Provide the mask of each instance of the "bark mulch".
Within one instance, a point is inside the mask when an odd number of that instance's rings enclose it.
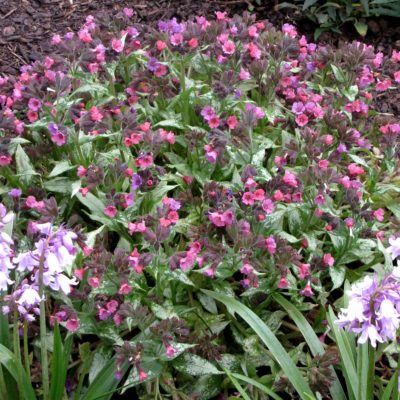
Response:
[[[274,7],[277,0],[264,0],[260,2],[252,0],[90,0],[0,0],[0,74],[16,75],[20,66],[35,61],[51,51],[49,44],[50,39],[54,33],[64,33],[71,30],[75,31],[80,28],[87,15],[95,15],[100,12],[115,13],[125,7],[132,7],[136,12],[136,21],[152,23],[161,19],[169,19],[173,17],[180,19],[187,19],[196,15],[213,16],[215,11],[227,11],[231,15],[253,9],[259,18],[267,19],[278,27],[286,22],[294,23],[300,32],[306,36],[309,41],[313,40],[314,31],[316,27],[299,11],[288,9],[275,11]],[[379,18],[368,21],[370,27],[368,35],[364,38],[359,37],[351,25],[344,26],[341,34],[327,32],[320,35],[319,42],[337,46],[344,41],[359,40],[375,46],[376,49],[390,55],[393,49],[400,50],[400,26],[399,19],[389,18]],[[400,114],[400,92],[391,91],[390,96],[384,95],[380,98],[378,107],[380,111]]]

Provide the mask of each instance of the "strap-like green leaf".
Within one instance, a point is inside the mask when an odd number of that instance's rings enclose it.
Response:
[[[299,329],[306,341],[310,349],[313,356],[319,355],[323,355],[325,352],[324,348],[321,342],[311,326],[301,312],[291,303],[278,293],[274,293],[273,296],[274,300],[283,307],[295,323]],[[335,379],[330,389],[331,394],[333,400],[342,400],[347,398],[336,374],[333,370],[333,367],[331,367],[334,374]]]
[[[274,334],[266,324],[253,312],[247,307],[235,299],[222,294],[202,289],[203,292],[226,305],[231,312],[239,314],[250,326],[265,344],[276,360],[281,367],[283,371],[298,393],[302,400],[314,399],[312,391],[308,384],[288,354]]]
[[[36,396],[31,384],[21,363],[11,351],[1,344],[0,345],[0,362],[3,367],[8,371],[18,384],[18,389],[20,393],[22,399],[27,400],[36,400]]]

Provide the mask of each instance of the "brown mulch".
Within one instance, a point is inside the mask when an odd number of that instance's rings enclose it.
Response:
[[[139,22],[153,22],[174,17],[185,19],[198,15],[213,16],[216,10],[227,11],[231,15],[253,9],[259,18],[267,19],[278,27],[286,22],[294,23],[300,32],[305,35],[309,41],[313,41],[313,35],[316,27],[298,11],[291,9],[286,9],[279,11],[273,11],[277,0],[264,0],[260,2],[252,0],[91,0],[0,0],[0,74],[17,74],[21,65],[28,64],[38,59],[43,55],[51,51],[49,41],[53,34],[79,30],[87,15],[95,15],[100,12],[115,13],[125,7],[132,7],[136,13],[135,19]],[[357,40],[374,45],[377,50],[390,55],[393,49],[400,50],[400,24],[398,19],[382,18],[368,21],[370,27],[368,35],[364,38],[359,37],[351,25],[344,27],[342,35],[328,32],[321,35],[318,41],[336,46],[344,41]],[[395,93],[391,92],[390,97],[382,96],[379,101],[379,110],[385,112],[400,113],[400,92]]]

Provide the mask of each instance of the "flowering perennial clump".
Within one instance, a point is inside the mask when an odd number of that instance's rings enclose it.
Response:
[[[237,388],[226,379],[226,370],[270,383],[273,390],[297,397],[280,363],[266,355],[264,345],[244,322],[207,294],[210,291],[236,299],[255,312],[271,330],[318,397],[328,398],[334,375],[328,364],[337,357],[335,350],[315,358],[277,299],[285,297],[298,308],[323,341],[333,340],[326,325],[327,311],[343,294],[344,283],[368,273],[350,294],[350,305],[340,313],[339,325],[360,335],[359,342],[395,342],[399,326],[398,269],[383,281],[369,276],[370,271],[381,271],[400,254],[398,191],[400,165],[400,123],[396,116],[375,111],[381,93],[398,91],[400,55],[396,52],[385,55],[360,42],[345,43],[336,49],[311,42],[286,23],[280,30],[248,14],[230,16],[222,11],[210,19],[200,16],[187,21],[159,21],[157,26],[138,24],[134,10],[126,9],[114,16],[89,17],[78,32],[55,35],[52,40],[53,54],[22,68],[19,77],[0,76],[0,300],[5,322],[23,335],[25,367],[36,373],[35,378],[43,380],[41,390],[46,400],[46,376],[37,377],[40,366],[35,342],[39,330],[43,344],[41,366],[46,354],[48,327],[56,345],[59,325],[65,348],[73,341],[72,357],[64,362],[69,365],[66,389],[69,397],[81,396],[76,390],[103,397],[96,387],[110,394],[119,384],[136,398],[215,399],[234,395]],[[393,358],[384,352],[376,394],[393,367]],[[255,399],[265,395],[252,386]],[[82,364],[75,361],[79,353],[85,359]]]

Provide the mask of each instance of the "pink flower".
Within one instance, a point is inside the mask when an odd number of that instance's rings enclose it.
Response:
[[[241,80],[249,80],[251,76],[250,75],[250,74],[246,69],[242,68],[240,69],[239,78]]]
[[[353,227],[354,223],[354,222],[353,218],[349,217],[344,220],[344,221],[346,225],[349,229]]]
[[[320,194],[317,195],[314,199],[314,203],[318,205],[322,205],[326,203],[326,201],[324,195],[320,193]]]
[[[286,23],[282,26],[282,31],[284,34],[289,36],[293,38],[297,36],[297,32],[295,27],[293,25]]]
[[[400,62],[400,51],[393,50],[391,58],[392,61],[396,62]]]
[[[140,367],[138,372],[139,380],[141,382],[147,379],[148,378],[148,374],[143,370]]]
[[[354,163],[352,163],[348,165],[348,171],[349,175],[354,176],[356,176],[361,175],[365,173],[365,170],[361,167]]]
[[[329,253],[325,253],[323,257],[323,261],[325,265],[331,267],[333,266],[335,261],[331,254]]]
[[[60,146],[64,145],[66,142],[66,135],[60,131],[55,131],[57,132],[51,133],[51,138],[52,142]]]
[[[216,11],[215,14],[218,21],[226,21],[228,20],[226,16],[227,12],[224,12]]]
[[[161,64],[157,64],[154,70],[154,75],[157,77],[165,76],[168,72],[168,68],[165,65]]]
[[[28,196],[25,204],[28,208],[34,209],[38,211],[41,211],[45,206],[43,201],[37,201],[35,197],[33,196]]]
[[[142,222],[134,223],[129,222],[128,225],[128,229],[130,234],[137,233],[137,232],[142,233],[146,232],[147,227],[146,229],[145,221],[140,221]]]
[[[268,214],[272,214],[275,208],[274,204],[272,200],[267,198],[263,201],[262,206],[263,210]]]
[[[228,40],[223,44],[222,49],[225,54],[229,54],[230,55],[234,53],[236,48],[234,42],[232,41]]]
[[[305,126],[308,122],[308,117],[304,114],[299,114],[295,119],[296,123],[301,127]]]
[[[90,117],[92,121],[98,122],[102,120],[103,119],[103,115],[98,108],[99,107],[93,106],[90,110]]]
[[[2,166],[6,166],[10,164],[12,160],[12,159],[11,155],[7,154],[0,154],[0,167]]]
[[[378,91],[384,91],[388,89],[391,85],[391,81],[390,79],[386,79],[381,81],[380,82],[379,80],[375,86],[375,90]]]
[[[273,255],[276,251],[276,242],[273,236],[269,236],[265,241],[265,245],[267,250],[270,255]]]
[[[242,197],[242,202],[247,205],[253,205],[254,203],[254,197],[253,193],[249,192],[245,192]]]
[[[105,212],[103,213],[109,217],[109,218],[113,218],[117,215],[117,211],[116,207],[112,205],[109,205],[105,207],[103,211]]]
[[[382,208],[380,208],[376,210],[373,213],[373,214],[375,217],[377,221],[382,222],[384,219],[384,209]]]
[[[165,50],[163,49],[167,48],[167,44],[163,41],[161,40],[157,40],[156,45],[157,50],[160,51]]]
[[[220,120],[218,116],[215,116],[211,117],[208,121],[208,126],[212,129],[217,128],[220,124]]]
[[[77,331],[79,327],[79,323],[77,319],[75,318],[72,318],[68,319],[65,326],[67,330],[73,332]]]
[[[34,98],[30,98],[28,102],[28,108],[32,111],[33,111],[37,112],[41,107],[41,101],[38,99]]]
[[[53,35],[51,42],[52,45],[56,45],[60,44],[62,40],[61,39],[60,35],[58,34],[54,34],[56,35]]]
[[[319,160],[318,163],[319,168],[322,170],[326,170],[329,165],[329,161],[327,160]]]
[[[150,154],[142,154],[144,155],[140,155],[135,161],[135,165],[140,168],[143,169],[149,168],[152,164],[153,166],[153,156]]]
[[[253,194],[254,198],[254,200],[259,201],[263,201],[265,197],[265,191],[262,189],[259,189],[255,190]]]
[[[259,36],[257,30],[257,26],[254,25],[249,27],[247,32],[249,37],[255,38]]]
[[[400,70],[395,72],[394,73],[394,80],[398,83],[400,83]]]
[[[82,177],[86,176],[87,170],[84,166],[80,165],[77,169],[77,176],[81,178],[84,178]]]
[[[288,288],[288,282],[285,276],[282,276],[279,281],[277,286],[278,286],[279,289],[284,289]]]
[[[261,57],[261,51],[257,46],[257,45],[251,42],[251,43],[246,44],[245,47],[248,51],[250,55],[251,58],[256,59],[260,59]]]
[[[218,155],[217,153],[211,145],[206,144],[204,147],[205,152],[206,152],[205,156],[206,160],[212,164],[215,164],[217,160]]]
[[[78,34],[79,39],[84,43],[91,43],[93,40],[90,34],[87,29],[83,29],[79,31]]]
[[[235,129],[238,123],[238,122],[235,116],[231,116],[227,118],[227,124],[230,130],[231,129]]]
[[[183,41],[183,37],[182,33],[175,33],[171,35],[170,40],[171,44],[174,46],[179,46]]]
[[[123,10],[124,15],[129,18],[131,18],[134,14],[134,10],[132,8],[124,7]]]
[[[332,135],[326,135],[324,139],[325,144],[329,146],[332,145],[334,139]]]
[[[310,264],[302,263],[298,266],[299,279],[305,279],[306,277],[310,275]]]
[[[298,186],[298,182],[295,175],[289,171],[287,169],[282,179],[285,184],[292,187],[297,188]]]
[[[301,290],[301,294],[306,297],[310,297],[314,295],[314,294],[311,287],[310,282],[309,280],[303,290]]]
[[[198,42],[197,38],[193,38],[189,40],[188,43],[189,47],[193,49],[197,48],[198,46]]]

